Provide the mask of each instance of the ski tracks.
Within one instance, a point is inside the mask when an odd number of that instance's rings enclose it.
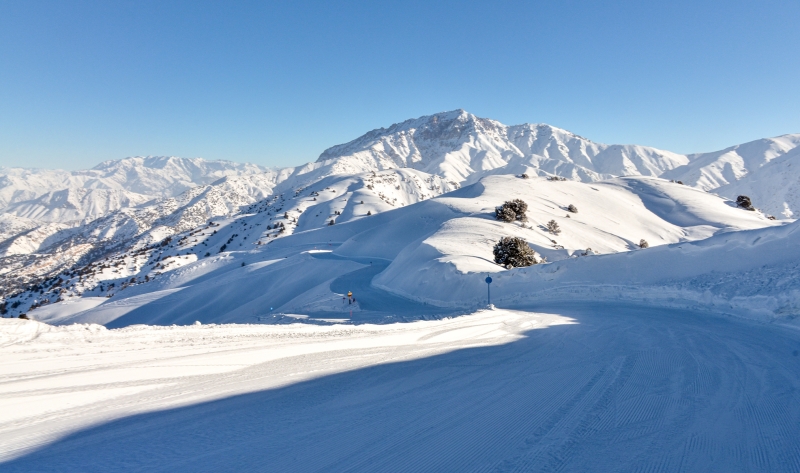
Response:
[[[193,471],[369,471],[540,472],[624,471],[650,473],[681,471],[800,472],[800,357],[791,354],[800,347],[800,334],[768,326],[693,313],[645,308],[594,305],[560,306],[558,312],[578,323],[548,326],[548,314],[500,311],[439,322],[402,325],[380,342],[361,343],[367,335],[330,339],[323,351],[311,338],[307,350],[209,376],[184,376],[138,396],[141,401],[161,408],[179,397],[183,402],[211,394],[217,401],[183,407],[89,431],[14,464],[21,471],[101,471],[86,467],[85,452],[90,449],[107,470]],[[147,451],[147,455],[119,449],[119,440]],[[133,395],[106,404],[110,409],[137,400]],[[254,358],[260,347],[247,343],[238,348]],[[228,353],[217,348],[212,356],[219,362]],[[232,392],[252,393],[226,399]]]

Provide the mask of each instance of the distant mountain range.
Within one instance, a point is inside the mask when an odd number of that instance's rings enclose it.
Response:
[[[41,221],[65,223],[97,218],[121,208],[136,207],[159,198],[175,197],[197,185],[207,185],[224,178],[263,173],[269,169],[257,165],[198,159],[167,157],[135,157],[104,162],[89,170],[74,171],[10,168],[0,168],[0,211],[22,217]]]
[[[777,217],[792,217],[800,208],[800,133],[758,140],[711,153],[685,155],[638,145],[605,145],[544,123],[509,126],[458,110],[410,120],[371,131],[353,141],[326,149],[315,162],[291,168],[273,169],[251,164],[172,157],[136,157],[102,163],[91,170],[73,171],[0,168],[0,290],[5,297],[61,272],[84,266],[109,255],[141,250],[169,238],[191,232],[213,220],[260,213],[281,218],[281,227],[272,229],[269,238],[276,238],[365,217],[367,211],[380,213],[435,197],[471,184],[491,175],[555,176],[581,182],[595,182],[622,176],[662,177],[734,200],[740,194],[750,195],[756,207]]]

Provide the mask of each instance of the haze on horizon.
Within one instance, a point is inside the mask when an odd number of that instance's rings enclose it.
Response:
[[[249,162],[269,166],[291,166],[314,160],[327,148],[353,139],[370,130],[416,117],[459,108],[509,125],[544,122],[604,143],[635,143],[682,153],[711,151],[758,138],[800,132],[800,90],[798,86],[800,33],[795,26],[800,4],[788,1],[746,2],[703,1],[648,5],[626,0],[612,5],[510,1],[488,6],[481,3],[403,1],[392,4],[297,2],[286,4],[187,2],[144,2],[108,4],[6,1],[0,5],[0,166],[76,169],[91,167],[102,161],[136,155],[170,155]]]

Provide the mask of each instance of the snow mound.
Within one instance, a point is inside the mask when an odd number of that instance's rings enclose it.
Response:
[[[29,342],[40,337],[44,337],[51,341],[62,340],[66,340],[85,339],[88,335],[106,331],[106,328],[101,325],[91,324],[74,324],[63,326],[55,326],[33,320],[17,319],[0,319],[0,347],[6,347],[15,344],[21,344]]]

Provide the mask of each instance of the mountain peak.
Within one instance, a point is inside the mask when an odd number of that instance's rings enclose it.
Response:
[[[473,182],[486,174],[505,173],[548,175],[560,175],[586,181],[590,181],[618,175],[656,175],[686,163],[685,156],[649,148],[595,143],[568,131],[546,124],[528,124],[509,126],[497,121],[476,116],[461,109],[411,119],[383,128],[373,130],[350,142],[329,148],[320,155],[318,162],[337,161],[341,169],[353,169],[409,167],[442,176],[454,182]]]

